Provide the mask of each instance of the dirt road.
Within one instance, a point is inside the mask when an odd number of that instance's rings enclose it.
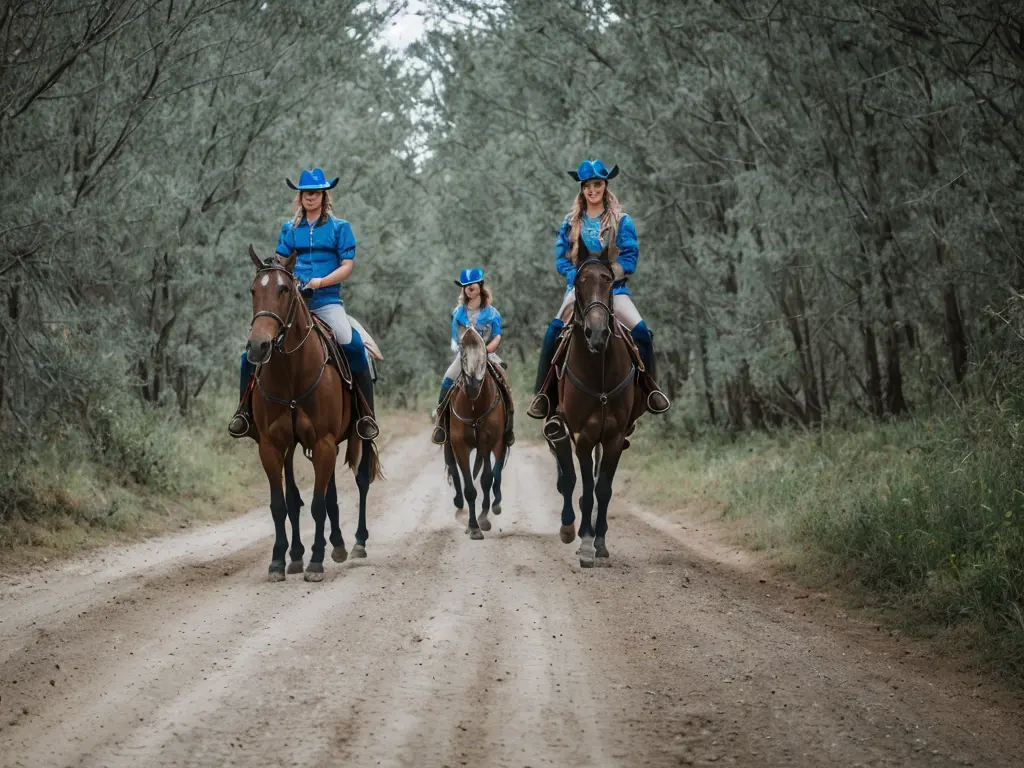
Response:
[[[831,602],[764,579],[755,565],[695,533],[614,498],[608,541],[613,567],[581,571],[572,545],[561,545],[550,457],[542,447],[518,445],[506,472],[504,509],[485,541],[471,541],[455,520],[439,454],[424,435],[394,441],[382,454],[389,480],[376,485],[371,496],[369,559],[327,565],[323,584],[266,582],[273,526],[265,508],[229,523],[112,551],[38,573],[4,574],[0,587],[0,766],[400,766],[921,765],[1020,766],[1024,761],[1020,702],[994,685],[922,659],[917,646],[846,618]],[[342,484],[344,530],[350,541],[354,524],[354,483]]]

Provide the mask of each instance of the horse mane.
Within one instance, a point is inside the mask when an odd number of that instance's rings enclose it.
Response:
[[[471,325],[462,334],[460,338],[460,345],[464,371],[468,368],[468,372],[486,371],[487,354],[487,348],[483,339]]]

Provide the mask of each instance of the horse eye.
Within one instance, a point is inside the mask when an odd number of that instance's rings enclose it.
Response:
[[[283,294],[288,291],[288,286],[284,285],[280,285],[278,290],[279,294],[279,295]]]

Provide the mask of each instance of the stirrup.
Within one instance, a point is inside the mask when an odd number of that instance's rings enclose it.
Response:
[[[568,430],[563,419],[557,414],[546,421],[542,428],[542,433],[546,440],[552,443],[559,442],[569,437]]]
[[[243,438],[247,436],[251,429],[251,423],[244,411],[239,410],[232,418],[228,426],[228,430],[230,435],[235,438]],[[234,424],[236,419],[240,419],[244,426],[244,428],[239,431],[232,429],[232,424]]]
[[[442,446],[448,442],[448,437],[446,432],[440,424],[434,426],[431,436],[431,441],[433,444]]]
[[[550,400],[545,392],[538,392],[534,397],[527,411],[527,415],[533,418],[546,420],[550,411]],[[544,410],[539,410],[542,405]]]
[[[367,440],[375,440],[379,435],[379,428],[372,416],[366,415],[357,420],[355,427],[356,434],[360,439]]]
[[[655,389],[648,393],[646,400],[646,406],[648,411],[655,414],[665,413],[671,407],[671,403],[666,395],[660,389]],[[660,394],[667,405],[663,408],[660,409],[652,407],[652,398]]]

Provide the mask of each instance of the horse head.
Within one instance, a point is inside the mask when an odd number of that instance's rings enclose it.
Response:
[[[293,323],[300,299],[293,272],[297,255],[294,251],[289,258],[276,257],[262,262],[251,244],[247,250],[257,269],[250,291],[253,302],[253,316],[245,354],[252,364],[263,364],[269,360],[275,346],[280,347],[287,332]]]
[[[608,259],[608,250],[606,246],[599,254],[590,253],[580,236],[578,244],[577,269],[574,281],[575,296],[574,323],[582,327],[587,347],[592,354],[603,351],[608,342],[611,332],[614,275]]]
[[[459,350],[464,392],[470,400],[475,400],[480,394],[486,373],[486,365],[488,354],[486,344],[483,339],[473,327],[466,327],[459,330]]]

